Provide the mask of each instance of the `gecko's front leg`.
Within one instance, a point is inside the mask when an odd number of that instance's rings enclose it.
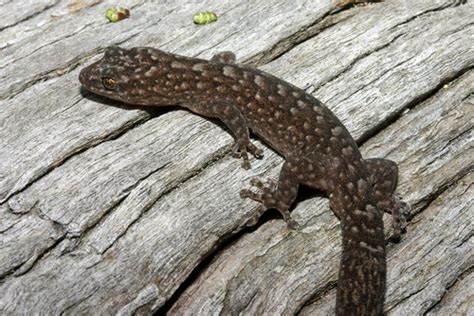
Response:
[[[242,167],[245,169],[250,169],[251,167],[248,155],[248,151],[257,158],[261,158],[263,155],[263,150],[254,145],[250,140],[248,125],[243,115],[237,107],[231,103],[220,101],[214,101],[210,102],[200,102],[187,105],[182,105],[196,113],[208,117],[215,117],[222,121],[227,127],[235,138],[235,143],[233,147],[232,153],[234,157],[242,158]]]

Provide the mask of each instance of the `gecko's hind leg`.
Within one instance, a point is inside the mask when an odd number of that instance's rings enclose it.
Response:
[[[378,208],[392,215],[392,232],[389,240],[395,241],[399,240],[403,231],[405,230],[406,222],[404,214],[410,209],[407,203],[403,202],[395,191],[398,177],[398,168],[395,162],[385,159],[375,159],[366,159],[368,169],[371,174],[371,177],[374,188],[374,196],[376,200]]]
[[[251,184],[254,189],[247,189],[241,190],[240,194],[242,198],[249,198],[261,203],[261,205],[256,215],[249,220],[247,224],[249,226],[256,224],[261,215],[268,209],[276,209],[281,213],[289,228],[294,229],[298,226],[297,222],[290,215],[289,209],[296,197],[300,183],[305,183],[319,176],[316,173],[321,171],[313,163],[304,158],[289,157],[286,160],[282,167],[279,177],[278,182],[272,181],[264,183],[258,179],[252,179]]]

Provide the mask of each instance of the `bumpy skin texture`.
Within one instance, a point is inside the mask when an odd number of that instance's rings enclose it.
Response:
[[[260,158],[262,151],[250,142],[249,133],[250,129],[285,158],[278,181],[264,184],[258,179],[252,180],[253,190],[241,190],[240,195],[260,202],[261,206],[257,215],[248,222],[252,226],[267,209],[278,209],[291,229],[297,227],[297,223],[290,217],[289,209],[296,197],[299,185],[303,184],[325,192],[329,198],[332,210],[341,222],[343,245],[336,304],[336,315],[382,315],[386,276],[385,245],[382,217],[384,211],[392,213],[394,221],[393,239],[398,239],[401,231],[401,210],[407,206],[394,195],[398,171],[395,162],[382,159],[363,159],[356,144],[347,130],[331,111],[319,101],[299,88],[259,70],[234,64],[236,56],[230,52],[219,53],[209,61],[170,54],[151,48],[122,49],[117,47],[108,47],[105,52],[104,58],[82,70],[79,78],[83,86],[91,92],[130,104],[154,106],[179,105],[201,115],[220,119],[229,129],[235,138],[234,153],[242,158],[244,168],[250,168],[247,151]]]

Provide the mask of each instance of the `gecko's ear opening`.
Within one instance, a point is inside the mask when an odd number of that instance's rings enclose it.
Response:
[[[105,47],[104,56],[105,59],[109,60],[119,55],[123,55],[123,49],[122,49],[119,47],[114,45],[106,48]]]

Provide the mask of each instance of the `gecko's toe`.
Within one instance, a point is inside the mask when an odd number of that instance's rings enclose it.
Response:
[[[249,198],[253,200],[261,203],[263,202],[263,198],[262,194],[258,193],[256,193],[248,189],[242,189],[240,192],[240,197],[243,198]]]
[[[299,228],[299,224],[293,219],[291,217],[290,219],[286,221],[287,225],[287,228],[290,230],[295,230]]]
[[[250,142],[248,146],[247,146],[249,151],[257,158],[259,159],[263,157],[263,150],[260,148],[251,143]]]

